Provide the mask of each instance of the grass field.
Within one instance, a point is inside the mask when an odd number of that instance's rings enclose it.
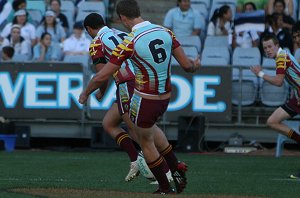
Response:
[[[127,173],[129,162],[125,153],[121,152],[88,151],[84,152],[61,152],[37,150],[26,150],[24,151],[16,151],[12,153],[0,152],[0,197],[26,198],[33,197],[54,197],[61,198],[68,197],[95,197],[124,198],[157,197],[160,195],[150,195],[156,189],[156,185],[150,185],[148,180],[140,176],[134,181],[127,183],[123,180]],[[286,176],[300,169],[300,157],[294,156],[286,156],[279,158],[272,156],[237,155],[211,154],[189,154],[179,153],[178,157],[189,165],[188,178],[188,186],[183,194],[175,195],[175,197],[198,197],[205,198],[220,197],[224,198],[261,197],[284,198],[300,198],[300,180],[291,180]]]

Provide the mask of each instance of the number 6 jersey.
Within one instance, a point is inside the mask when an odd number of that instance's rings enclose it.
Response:
[[[127,36],[125,36],[125,40],[115,48],[110,59],[110,62],[117,65],[121,65],[123,61],[129,58],[133,64],[135,75],[135,89],[140,92],[153,95],[158,95],[167,93],[171,91],[170,74],[171,70],[170,65],[172,54],[172,50],[180,46],[173,33],[169,30],[161,26],[153,24],[147,21],[145,21],[134,26],[131,33]]]

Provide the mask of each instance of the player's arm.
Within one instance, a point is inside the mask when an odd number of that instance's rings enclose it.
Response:
[[[200,68],[200,61],[199,56],[194,59],[195,60],[190,60],[186,55],[184,52],[182,47],[180,45],[173,50],[173,55],[182,68],[187,72],[192,72],[192,73],[196,71]]]
[[[279,86],[279,87],[283,85],[284,81],[285,74],[277,73],[276,76],[271,76],[266,74],[262,71],[262,67],[260,66],[254,66],[250,67],[250,69],[255,75],[272,84],[272,85]]]
[[[79,100],[80,103],[82,104],[86,103],[87,100],[90,94],[94,92],[97,88],[102,87],[104,83],[108,80],[110,76],[116,72],[121,67],[118,65],[116,65],[110,62],[108,62],[108,63],[104,65],[102,69],[93,76],[93,77],[89,82],[86,88],[81,94]]]
[[[101,86],[97,92],[96,95],[97,100],[101,100],[105,93],[108,85],[109,80],[106,80]],[[99,63],[95,65],[95,69],[97,73],[105,66],[105,63]]]

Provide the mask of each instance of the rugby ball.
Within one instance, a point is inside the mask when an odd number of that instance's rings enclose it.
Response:
[[[141,175],[142,175],[146,178],[150,180],[154,181],[156,180],[153,174],[149,168],[144,158],[144,156],[142,152],[143,151],[140,151],[137,158],[137,162]]]

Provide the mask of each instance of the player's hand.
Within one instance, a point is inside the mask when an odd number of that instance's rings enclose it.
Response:
[[[80,94],[79,101],[78,99],[79,103],[84,104],[87,102],[88,96],[85,92],[83,92]]]
[[[258,65],[256,66],[251,66],[250,69],[257,77],[258,75],[258,74],[261,70],[262,72],[262,67]]]
[[[200,58],[199,54],[194,60],[191,60],[191,62],[193,66],[193,72],[192,70],[193,73],[199,69],[201,65]]]
[[[96,98],[99,102],[101,100],[104,95],[102,91],[101,92],[100,88],[96,94]]]

